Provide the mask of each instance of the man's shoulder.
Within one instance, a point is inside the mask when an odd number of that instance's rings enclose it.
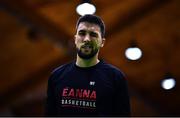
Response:
[[[56,74],[64,71],[70,68],[71,68],[74,63],[75,62],[68,62],[70,63],[66,63],[57,67],[50,73],[55,74]]]
[[[104,62],[103,63],[103,67],[105,71],[106,69],[107,73],[109,72],[116,76],[121,76],[121,78],[124,78],[125,76],[124,72],[116,66],[112,64]]]
[[[122,71],[116,66],[109,63],[103,61],[103,68],[107,69],[111,71],[115,71],[120,72]]]
[[[67,63],[60,66],[56,68],[52,71],[50,76],[48,80],[51,81],[55,81],[60,79],[60,77],[65,77],[63,76],[67,75],[68,71],[73,70],[71,69],[74,63],[73,61],[68,63]]]

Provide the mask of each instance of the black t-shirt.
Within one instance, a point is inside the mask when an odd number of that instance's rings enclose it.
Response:
[[[72,63],[66,64],[59,67],[53,71],[48,81],[47,101],[46,108],[46,115],[49,116],[130,116],[130,111],[129,98],[126,79],[122,73],[119,69],[111,65],[104,62],[105,61],[101,61],[94,66],[85,68],[79,67],[75,64],[75,60]]]

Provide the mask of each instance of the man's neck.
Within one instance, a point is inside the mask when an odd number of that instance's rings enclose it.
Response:
[[[97,58],[98,56],[97,55],[94,57],[90,59],[83,59],[81,58],[77,55],[76,65],[80,67],[90,67],[95,65],[101,61]]]

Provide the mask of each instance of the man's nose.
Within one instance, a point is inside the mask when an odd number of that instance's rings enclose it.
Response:
[[[87,34],[84,38],[84,40],[85,42],[90,41],[90,36]]]

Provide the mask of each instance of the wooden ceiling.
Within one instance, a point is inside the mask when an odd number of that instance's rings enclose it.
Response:
[[[101,50],[100,57],[108,62],[113,64],[120,68],[126,75],[128,80],[131,99],[132,116],[180,116],[179,110],[180,108],[180,93],[179,95],[180,87],[180,52],[180,0],[96,0],[92,0],[93,4],[95,4],[97,9],[96,14],[100,16],[104,19],[106,26],[106,44]],[[75,32],[75,27],[76,21],[79,17],[75,10],[77,5],[80,3],[80,0],[73,0],[69,1],[65,0],[20,0],[14,1],[0,0],[0,65],[0,99],[0,116],[43,116],[43,109],[46,96],[47,80],[52,70],[59,65],[66,63],[75,58],[75,51],[73,39]],[[124,52],[126,48],[130,46],[131,41],[136,41],[137,45],[143,50],[143,57],[137,61],[130,61],[125,58]],[[166,91],[161,88],[160,83],[163,79],[167,71],[170,72],[176,80],[176,87],[171,90]]]

